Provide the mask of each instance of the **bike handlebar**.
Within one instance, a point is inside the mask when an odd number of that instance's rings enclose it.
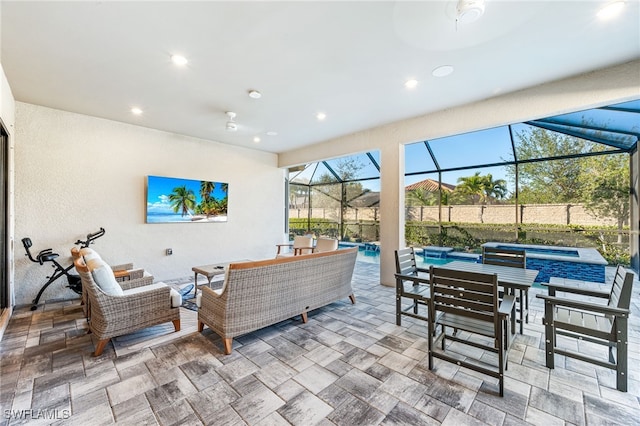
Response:
[[[39,252],[35,259],[30,252],[30,248],[32,247],[32,243],[31,238],[27,237],[22,239],[22,242],[26,252],[26,256],[33,262],[43,264],[42,256],[54,254],[51,248],[45,249]],[[74,243],[77,245],[79,244],[83,248],[87,247],[95,240],[103,236],[106,232],[104,228],[100,227],[99,231],[92,233],[87,234],[87,239],[83,241],[84,240],[78,240]],[[54,255],[58,256],[57,254]]]
[[[101,226],[98,232],[87,234],[87,239],[83,241],[78,239],[75,243],[76,245],[79,244],[84,248],[84,247],[88,247],[93,241],[101,237],[107,232]]]

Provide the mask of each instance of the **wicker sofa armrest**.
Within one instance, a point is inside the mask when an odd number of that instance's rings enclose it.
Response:
[[[147,275],[140,278],[137,278],[120,282],[119,284],[123,290],[127,290],[133,288],[150,285],[153,284],[154,277],[151,275]]]
[[[137,269],[123,270],[114,271],[114,274],[117,280],[126,280],[137,279],[141,278],[145,276],[145,270],[141,268]],[[151,274],[146,274],[149,275]]]
[[[144,290],[130,294],[126,294],[121,296],[103,295],[101,302],[103,309],[112,313],[124,313],[128,316],[132,314],[138,317],[143,317],[147,313],[154,313],[159,309],[167,309],[171,308],[170,287],[165,285],[165,286]]]
[[[142,268],[136,268],[138,269],[134,269],[128,270],[129,275],[129,279],[136,279],[143,278],[145,275],[145,270]]]
[[[202,321],[210,326],[221,323],[226,306],[226,302],[222,298],[222,290],[214,290],[204,285],[201,289],[201,294],[200,305],[198,309],[198,316],[202,318]]]
[[[110,266],[113,271],[120,271],[129,270],[133,269],[133,263],[123,263],[125,264],[112,265]]]

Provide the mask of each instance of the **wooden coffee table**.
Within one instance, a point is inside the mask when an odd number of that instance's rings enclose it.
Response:
[[[194,272],[194,299],[197,294],[198,282],[197,284],[198,273],[204,276],[207,278],[209,287],[211,287],[211,283],[213,278],[219,275],[223,275],[226,271],[229,264],[243,262],[248,261],[247,259],[232,261],[192,267],[192,271]]]

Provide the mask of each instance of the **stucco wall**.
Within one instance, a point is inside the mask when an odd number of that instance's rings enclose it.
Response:
[[[34,251],[50,247],[60,254],[63,265],[70,264],[69,251],[75,241],[104,226],[107,233],[92,246],[110,263],[130,261],[149,270],[159,280],[191,275],[193,266],[229,260],[266,258],[275,255],[275,244],[283,241],[284,229],[284,171],[277,168],[277,155],[228,145],[18,102],[16,106],[16,181],[16,304],[29,304],[53,268],[40,266],[26,260],[20,239],[27,237],[32,238]],[[229,186],[228,223],[145,224],[146,175],[154,175],[226,182]],[[42,299],[75,296],[60,280],[46,291]],[[173,256],[165,256],[165,248],[173,248]]]
[[[583,205],[559,204],[542,204],[540,205],[519,205],[519,219],[520,223],[593,226],[604,225],[615,226],[618,222],[613,218],[599,218],[591,214]],[[501,224],[515,223],[515,209],[514,205],[454,205],[442,207],[442,222]],[[424,206],[422,207],[406,207],[405,219],[413,221],[438,221],[438,206]],[[379,220],[384,219],[379,208],[361,208],[357,209],[348,209],[344,217],[346,221],[369,220]],[[340,216],[340,209],[322,208],[313,208],[311,217],[338,221]],[[289,209],[289,218],[307,218],[308,208]]]

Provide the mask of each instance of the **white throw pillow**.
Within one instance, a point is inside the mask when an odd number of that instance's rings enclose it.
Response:
[[[116,280],[112,270],[102,259],[94,258],[86,263],[92,275],[93,280],[104,293],[115,296],[121,296],[124,294],[122,289]]]
[[[170,292],[171,300],[171,306],[174,308],[182,306],[182,297],[180,293],[176,290],[172,288],[171,288]]]

